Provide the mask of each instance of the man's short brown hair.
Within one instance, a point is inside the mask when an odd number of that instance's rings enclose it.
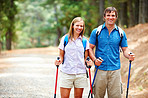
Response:
[[[116,16],[117,17],[118,17],[118,13],[115,7],[107,7],[104,11],[104,18],[107,12],[111,13],[111,11],[114,11]]]

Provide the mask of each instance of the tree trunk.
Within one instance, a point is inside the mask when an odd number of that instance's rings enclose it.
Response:
[[[134,3],[132,1],[134,0],[128,0],[129,12],[129,27],[134,26],[135,17],[134,16],[132,3]]]
[[[60,25],[57,25],[57,38],[56,38],[54,46],[57,46],[59,44],[59,40],[61,36],[62,32],[59,26]],[[57,12],[57,6],[58,5],[54,4],[55,17],[55,19],[57,23],[57,24],[59,24]]]
[[[128,22],[127,9],[127,2],[123,2],[122,4],[121,2],[121,6],[120,17],[120,21],[121,27],[127,28],[128,26]]]
[[[8,15],[8,20],[10,20],[10,27],[9,25],[8,30],[6,34],[6,48],[7,50],[11,50],[12,41],[13,33],[12,35],[13,30],[11,30],[15,28],[12,28],[14,24],[14,14],[10,14],[10,13],[14,13],[12,11],[14,10],[10,10],[10,11]],[[10,7],[9,9],[12,9],[14,6],[14,0],[11,0]]]
[[[134,9],[134,13],[135,21],[134,24],[135,22],[134,26],[135,25],[139,23],[139,0],[135,0],[133,11]]]
[[[144,1],[145,13],[144,12],[145,19],[145,23],[147,23],[148,21],[148,0],[146,0]]]
[[[7,50],[11,50],[11,41],[12,41],[11,37],[12,33],[8,31],[6,34],[6,48]]]
[[[100,0],[99,5],[99,16],[100,16],[99,20],[99,24],[103,24],[104,20],[103,22],[103,15],[104,11],[105,7],[104,9],[105,0]]]
[[[147,15],[148,12],[145,11],[147,11],[146,7],[147,9],[147,4],[144,3],[147,3],[147,0],[139,0],[139,23],[143,23],[141,24],[146,23]]]

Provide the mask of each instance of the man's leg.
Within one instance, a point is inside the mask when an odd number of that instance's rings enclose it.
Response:
[[[104,98],[106,90],[107,84],[107,76],[106,78],[107,74],[107,71],[98,70],[94,84],[94,92],[93,92],[94,94],[94,98]]]
[[[108,98],[121,98],[121,77],[120,70],[115,70],[117,71],[109,71],[108,74],[108,84],[107,88]]]

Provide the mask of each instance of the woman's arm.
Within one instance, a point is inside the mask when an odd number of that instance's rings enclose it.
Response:
[[[59,65],[63,62],[64,58],[64,51],[61,49],[59,49],[59,55],[60,59],[59,60],[55,60],[55,65]]]

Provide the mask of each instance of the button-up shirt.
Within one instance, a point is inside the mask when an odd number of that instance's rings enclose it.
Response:
[[[119,44],[121,39],[120,36],[119,31],[117,26],[115,24],[115,27],[110,34],[110,36],[108,30],[104,23],[102,27],[102,31],[101,29],[99,36],[98,34],[98,47],[96,49],[95,54],[96,58],[97,58],[101,57],[103,60],[102,64],[98,67],[101,70],[109,71],[116,70],[120,69],[120,57]],[[94,45],[96,45],[96,34],[97,28],[95,28],[92,32],[90,37],[89,42],[90,43]],[[128,46],[127,42],[127,38],[125,33],[123,30],[123,36],[121,44],[121,47],[126,47]]]
[[[59,49],[61,49],[65,51],[64,58],[64,63],[60,66],[60,70],[65,73],[70,74],[75,74],[86,73],[86,70],[84,60],[84,48],[82,42],[82,37],[80,36],[75,40],[71,41],[70,38],[68,43],[64,48],[64,40],[65,36],[63,36],[61,40],[59,45]],[[90,49],[89,48],[89,43],[87,39],[86,50]]]

